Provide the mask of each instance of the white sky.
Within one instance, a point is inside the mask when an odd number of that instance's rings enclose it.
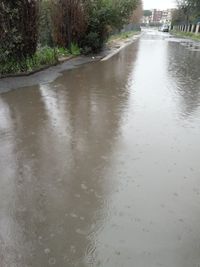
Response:
[[[143,3],[144,9],[154,9],[152,8],[161,9],[165,9],[172,8],[176,6],[176,0],[143,0]]]

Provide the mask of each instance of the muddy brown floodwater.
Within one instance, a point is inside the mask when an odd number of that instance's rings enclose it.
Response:
[[[108,61],[83,65],[76,69],[64,71],[53,82],[34,79],[35,85],[17,89],[22,78],[7,80],[8,88],[5,88],[5,80],[0,82],[1,90],[5,93],[0,94],[0,267],[128,267],[200,267],[200,67],[200,45],[184,40],[173,38],[169,35],[145,30],[141,38]],[[4,91],[9,89],[9,81],[17,90]]]

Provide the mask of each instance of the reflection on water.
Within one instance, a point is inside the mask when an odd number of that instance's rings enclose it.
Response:
[[[36,86],[24,88],[2,94],[0,101],[0,267],[45,267],[49,266],[68,267],[127,267],[131,266],[142,267],[170,266],[179,267],[198,266],[200,259],[199,249],[200,245],[199,221],[200,187],[199,159],[200,155],[199,96],[199,52],[189,50],[168,35],[153,31],[147,31],[139,41],[128,47],[110,60],[86,65],[76,69],[66,71],[52,83],[40,83]],[[190,117],[190,123],[184,127]]]
[[[69,72],[51,84],[43,84],[37,87],[9,93],[2,96],[1,108],[6,109],[5,116],[1,121],[2,125],[9,133],[12,138],[8,140],[13,148],[11,151],[3,147],[2,154],[7,154],[7,162],[1,158],[0,167],[5,170],[4,176],[11,181],[2,188],[3,195],[9,204],[1,201],[1,244],[1,266],[47,266],[51,265],[60,266],[89,266],[95,260],[96,234],[102,226],[109,211],[102,208],[106,205],[108,192],[113,188],[113,182],[106,173],[115,140],[119,134],[118,129],[129,94],[126,88],[126,83],[132,70],[137,50],[137,43],[135,46],[117,56],[114,61],[85,66],[80,69]],[[12,128],[9,121],[15,124]],[[8,175],[9,170],[13,171]],[[6,140],[2,140],[3,145]]]
[[[180,43],[176,43],[172,42],[169,45],[168,69],[172,84],[172,89],[179,101],[178,106],[181,108],[180,115],[184,117],[187,117],[193,114],[200,106],[200,71],[199,67],[200,57],[200,51],[195,51],[190,49],[186,49],[186,46],[181,46]],[[191,44],[190,47],[194,47]]]

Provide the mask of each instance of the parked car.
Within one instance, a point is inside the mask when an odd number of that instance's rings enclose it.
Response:
[[[169,26],[167,25],[162,25],[160,29],[160,31],[165,32],[169,32]]]

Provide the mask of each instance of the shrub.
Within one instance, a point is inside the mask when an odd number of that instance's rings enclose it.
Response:
[[[0,74],[2,75],[12,73],[18,74],[17,73],[30,71],[35,70],[44,66],[53,64],[57,62],[58,60],[58,56],[57,51],[49,47],[44,47],[40,49],[31,57],[26,57],[19,60],[17,60],[13,58],[11,58],[2,62],[0,62]]]
[[[96,32],[89,32],[85,37],[83,41],[83,53],[88,54],[90,53],[99,51],[101,49],[103,41],[100,37],[100,35]]]
[[[110,33],[114,28],[120,30],[123,26],[123,25],[129,21],[130,16],[134,10],[140,2],[140,0],[88,0],[87,10],[88,12],[88,25],[86,33],[83,39],[82,38],[81,46],[84,52],[88,53],[93,52],[98,52],[102,47],[105,41],[108,37]]]
[[[18,60],[25,58],[34,54],[36,50],[37,46],[38,34],[38,1],[32,0],[18,0],[14,1],[6,0],[2,0],[0,4],[0,36],[1,40],[0,45],[1,56],[0,61],[5,54],[8,59],[12,58]]]

